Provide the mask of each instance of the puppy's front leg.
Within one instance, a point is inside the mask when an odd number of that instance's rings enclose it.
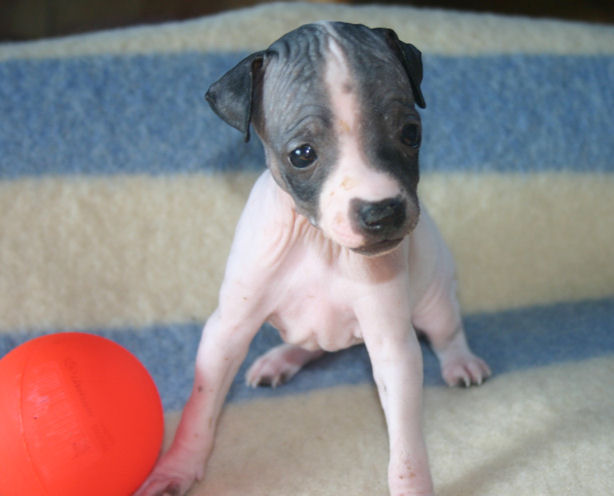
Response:
[[[202,478],[207,460],[213,447],[216,423],[230,385],[247,353],[250,342],[259,326],[253,325],[239,327],[223,316],[218,308],[209,319],[203,331],[196,358],[195,377],[192,393],[183,411],[182,417],[170,449],[161,457],[150,476],[134,496],[179,496],[185,494],[195,481]]]
[[[400,319],[395,323],[388,318],[380,319],[375,318],[371,324],[380,328],[369,327],[362,331],[372,364],[374,376],[387,423],[390,448],[388,475],[390,496],[407,496],[414,495],[433,496],[433,487],[426,448],[422,432],[422,403],[423,369],[421,350],[416,335],[408,319]]]

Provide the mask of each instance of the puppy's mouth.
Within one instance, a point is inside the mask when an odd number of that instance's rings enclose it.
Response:
[[[396,239],[379,241],[371,244],[361,246],[356,248],[352,248],[352,252],[353,251],[362,255],[369,256],[375,256],[382,255],[391,251],[397,247],[402,241],[403,237]]]

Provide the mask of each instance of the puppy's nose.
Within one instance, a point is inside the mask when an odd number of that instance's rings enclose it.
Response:
[[[397,197],[375,202],[367,202],[360,200],[354,200],[355,203],[354,208],[359,227],[365,232],[378,236],[385,237],[392,234],[402,227],[406,218],[405,207],[405,203],[401,198]]]

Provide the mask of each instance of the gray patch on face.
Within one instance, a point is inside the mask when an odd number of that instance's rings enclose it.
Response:
[[[332,105],[325,81],[326,58],[332,35],[345,56],[353,78],[340,89],[345,92],[354,92],[360,107],[360,142],[370,165],[397,180],[401,191],[410,201],[408,224],[416,225],[418,210],[417,187],[419,178],[418,159],[418,146],[408,146],[403,143],[403,127],[411,123],[420,134],[420,118],[415,108],[414,95],[406,69],[390,46],[381,30],[373,30],[365,26],[342,23],[322,23],[305,25],[287,34],[271,45],[266,52],[264,75],[257,85],[258,90],[253,116],[254,127],[263,140],[271,172],[280,186],[293,197],[298,211],[317,224],[320,216],[318,209],[320,192],[338,160],[339,148],[332,112]],[[307,143],[317,155],[317,159],[307,167],[299,168],[292,165],[290,154]]]
[[[298,211],[316,223],[319,218],[318,204],[320,192],[337,159],[338,151],[337,139],[334,132],[331,106],[324,82],[325,64],[329,33],[325,26],[311,23],[287,34],[271,45],[267,51],[267,64],[262,85],[261,106],[255,110],[254,124],[265,145],[272,173],[280,185],[294,198]],[[306,144],[310,145],[317,155],[317,160],[308,167],[300,169],[292,165],[289,154]]]
[[[394,177],[406,193],[409,199],[417,205],[417,186],[419,179],[418,146],[409,146],[403,142],[403,127],[409,124],[416,125],[419,133],[421,128],[419,115],[415,108],[414,97],[409,79],[401,62],[389,47],[381,34],[364,26],[334,22],[333,27],[340,36],[336,39],[344,52],[354,81],[353,90],[357,95],[357,101],[360,106],[360,142],[371,166]]]

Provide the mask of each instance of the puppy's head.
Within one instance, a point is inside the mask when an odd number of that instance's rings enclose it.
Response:
[[[421,54],[414,46],[400,42],[393,31],[343,23],[317,23],[303,26],[279,39],[267,50],[250,55],[210,87],[206,97],[214,111],[226,122],[249,136],[249,125],[253,126],[263,142],[268,165],[275,180],[293,198],[298,212],[304,215],[328,237],[338,244],[367,255],[377,255],[393,249],[417,224],[419,213],[417,186],[419,178],[418,153],[421,140],[421,121],[415,106],[425,107],[420,87],[422,76]]]

